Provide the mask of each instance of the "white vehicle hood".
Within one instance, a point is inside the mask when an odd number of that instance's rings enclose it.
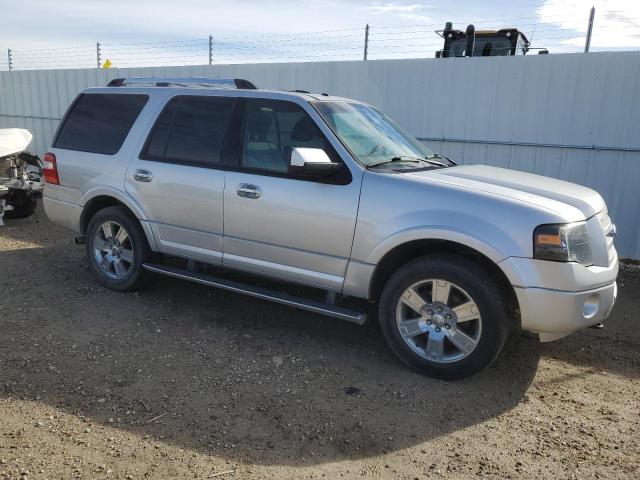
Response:
[[[433,179],[441,182],[494,194],[529,203],[561,213],[566,210],[562,205],[567,205],[580,211],[586,220],[605,209],[605,203],[600,194],[589,188],[572,183],[544,176],[484,165],[465,165],[457,167],[411,173],[407,175]]]
[[[7,129],[0,129],[0,158],[22,152],[27,148],[32,139],[32,135],[27,129],[12,128]]]

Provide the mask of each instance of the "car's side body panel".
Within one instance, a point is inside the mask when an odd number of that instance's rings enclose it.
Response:
[[[356,219],[360,184],[357,178],[348,185],[335,185],[239,172],[228,172],[225,199],[224,265],[260,272],[314,285],[340,292],[351,250]],[[243,184],[257,185],[263,194],[256,199],[239,196],[236,190]]]
[[[126,191],[139,203],[146,214],[157,240],[158,248],[161,252],[192,257],[196,259],[213,263],[220,263],[222,258],[223,212],[223,200],[225,176],[225,171],[135,159],[126,173]],[[152,173],[154,179],[149,183],[136,181],[134,177],[137,170],[144,170]]]

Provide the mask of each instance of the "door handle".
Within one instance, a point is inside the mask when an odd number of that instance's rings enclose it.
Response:
[[[237,188],[237,194],[242,197],[255,199],[259,198],[262,194],[261,188],[255,185],[251,184],[240,184]]]
[[[134,179],[139,182],[151,182],[153,176],[151,172],[147,170],[137,169],[134,174]]]

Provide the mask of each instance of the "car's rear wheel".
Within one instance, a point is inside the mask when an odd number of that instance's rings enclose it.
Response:
[[[408,263],[395,272],[386,284],[381,297],[379,309],[382,331],[392,350],[403,362],[422,373],[442,379],[462,378],[478,372],[492,363],[501,351],[507,337],[510,319],[508,305],[505,294],[491,276],[487,274],[479,264],[469,259],[447,255],[439,257],[423,257]]]
[[[108,288],[120,291],[133,290],[141,287],[147,279],[148,275],[142,265],[149,260],[151,253],[145,235],[137,219],[133,218],[124,207],[107,207],[94,215],[89,224],[87,231],[87,255],[91,268],[100,282]]]

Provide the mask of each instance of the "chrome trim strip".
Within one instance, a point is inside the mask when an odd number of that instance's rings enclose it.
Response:
[[[285,246],[269,242],[262,241],[250,239],[238,236],[228,235],[224,235],[224,239],[230,239],[239,240],[243,242],[252,243],[257,245],[261,245],[273,247],[281,248],[298,252],[311,254],[318,255],[329,258],[341,260],[348,260],[348,257],[337,256],[311,250],[303,249],[289,246]]]
[[[53,117],[37,116],[17,114],[5,113],[0,113],[0,117],[7,118],[13,118],[28,119],[41,120],[60,121],[61,119],[62,118]]]
[[[317,286],[324,288],[331,286],[337,291],[341,290],[343,282],[343,277],[277,263],[228,253],[223,253],[223,266],[231,268],[241,268],[266,274],[270,273],[277,276],[297,282],[302,281],[308,284]]]

